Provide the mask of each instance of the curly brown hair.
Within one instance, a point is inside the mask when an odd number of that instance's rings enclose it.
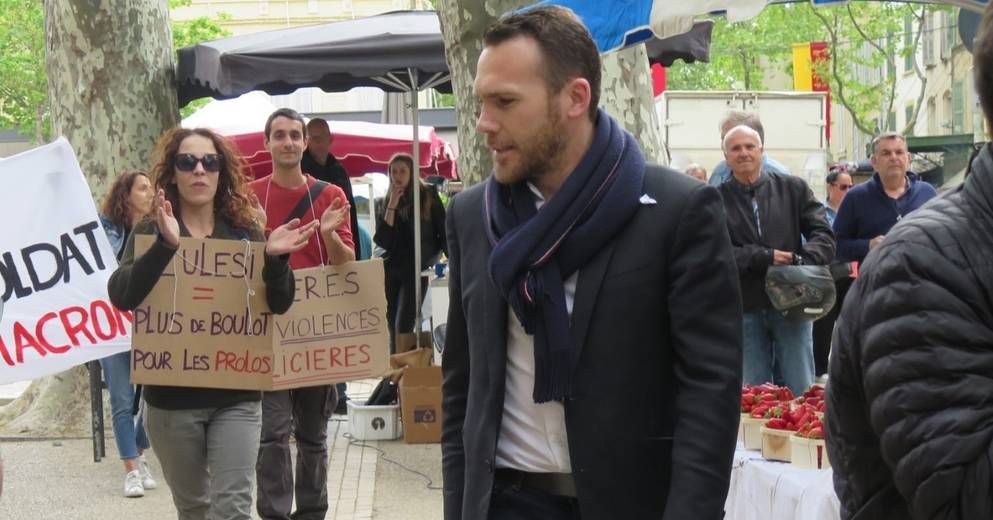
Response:
[[[119,175],[104,198],[101,205],[101,214],[106,217],[117,226],[122,226],[130,228],[133,224],[130,220],[131,210],[129,200],[131,191],[138,176],[143,176],[149,178],[148,173],[142,170],[127,170]]]
[[[179,207],[178,190],[174,183],[175,175],[175,158],[182,141],[191,136],[196,135],[211,140],[218,154],[222,155],[221,167],[218,177],[217,191],[213,201],[214,210],[231,225],[239,229],[250,230],[261,226],[262,216],[255,203],[253,194],[248,186],[245,162],[233,144],[226,138],[209,129],[203,128],[185,128],[177,127],[167,131],[160,137],[153,154],[152,180],[156,191],[164,189],[166,197],[177,211]]]

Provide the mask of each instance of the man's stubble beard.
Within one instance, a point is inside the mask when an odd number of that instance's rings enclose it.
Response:
[[[550,106],[547,116],[546,121],[541,130],[529,139],[532,144],[525,147],[519,148],[520,160],[519,165],[511,170],[508,175],[497,176],[497,180],[504,184],[515,184],[522,181],[529,181],[534,182],[551,170],[566,146],[566,137],[561,128],[565,125],[561,122],[558,110]]]

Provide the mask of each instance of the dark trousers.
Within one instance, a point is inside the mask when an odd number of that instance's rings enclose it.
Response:
[[[389,326],[390,338],[390,352],[395,354],[395,334],[414,332],[416,315],[415,288],[415,279],[411,271],[412,265],[404,265],[402,269],[385,269],[385,285],[387,304],[387,322]],[[421,277],[421,291],[420,300],[422,303],[427,291],[428,277]]]
[[[494,484],[490,502],[488,520],[581,520],[578,502],[576,498],[553,495],[541,490],[497,480]]]
[[[841,309],[844,298],[853,282],[852,278],[845,278],[835,281],[836,293],[836,303],[829,313],[813,323],[813,346],[815,370],[815,376],[819,376],[828,372],[828,363],[834,326]]]
[[[327,423],[336,404],[337,396],[334,387],[326,385],[263,393],[261,438],[256,467],[258,484],[257,510],[261,518],[267,520],[299,520],[324,519],[328,508],[327,481],[328,456],[327,449]],[[291,429],[297,444],[296,476],[295,483],[291,459],[289,440]],[[296,511],[290,515],[295,491]]]

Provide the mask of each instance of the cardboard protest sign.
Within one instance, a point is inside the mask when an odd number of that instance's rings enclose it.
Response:
[[[389,349],[383,267],[381,259],[348,263],[341,266],[327,266],[295,270],[296,294],[293,304],[288,312],[274,317],[274,363],[273,388],[288,388],[345,381],[379,376],[388,369]]]
[[[4,224],[0,239],[0,297],[4,310],[0,320],[0,384],[32,379],[62,371],[85,362],[128,350],[130,345],[131,313],[119,311],[109,301],[106,287],[110,275],[117,267],[116,257],[100,223],[90,190],[69,143],[61,138],[52,143],[0,161],[0,219]]]
[[[314,268],[295,271],[296,295],[290,311],[283,315],[272,315],[265,298],[265,285],[260,274],[264,265],[264,243],[230,240],[181,238],[179,249],[149,295],[134,312],[134,347],[132,355],[133,382],[157,385],[266,390],[294,388],[374,376],[385,370],[388,352],[382,262],[356,262],[337,267]],[[135,256],[147,251],[155,237],[136,235]]]
[[[264,244],[259,241],[180,238],[179,248],[149,295],[134,311],[134,345],[132,355],[132,377],[134,382],[155,385],[261,389],[269,387],[272,371],[272,315],[265,300],[265,286],[261,274],[264,264]],[[135,257],[143,254],[156,238],[150,235],[135,235]]]

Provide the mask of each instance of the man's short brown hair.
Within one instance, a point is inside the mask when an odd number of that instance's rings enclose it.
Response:
[[[977,36],[974,42],[973,50],[976,90],[989,128],[993,129],[993,2],[985,9]]]
[[[591,95],[589,114],[591,121],[595,121],[600,96],[601,74],[601,64],[599,52],[589,32],[577,16],[569,9],[557,6],[542,6],[508,14],[489,26],[484,35],[484,46],[495,46],[519,36],[535,39],[541,51],[545,81],[552,92],[559,92],[569,80],[577,77],[586,79],[590,83]]]

